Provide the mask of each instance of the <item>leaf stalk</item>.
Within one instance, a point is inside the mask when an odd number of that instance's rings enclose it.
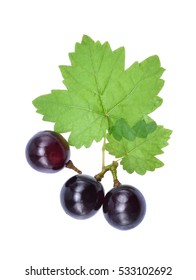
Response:
[[[104,139],[102,149],[102,170],[105,166],[105,147],[106,141],[106,137],[104,137]]]

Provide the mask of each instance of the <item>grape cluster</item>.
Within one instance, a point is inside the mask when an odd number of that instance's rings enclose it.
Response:
[[[68,142],[58,133],[51,131],[41,131],[34,135],[27,144],[26,149],[26,158],[31,167],[38,171],[46,173],[53,173],[58,171],[65,167],[71,168],[77,172],[78,174],[67,180],[63,186],[60,193],[60,200],[62,207],[67,214],[72,217],[78,219],[86,219],[91,217],[96,214],[98,210],[102,207],[104,216],[107,222],[114,227],[121,230],[127,230],[136,227],[144,218],[146,210],[146,203],[144,198],[140,191],[132,186],[119,184],[119,186],[113,188],[105,195],[103,186],[96,176],[94,177],[83,174],[74,165],[70,159],[70,148]]]

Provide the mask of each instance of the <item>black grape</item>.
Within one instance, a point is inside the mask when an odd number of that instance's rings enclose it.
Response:
[[[41,131],[36,134],[31,138],[27,144],[26,149],[26,158],[31,167],[38,171],[46,173],[53,173],[58,171],[62,169],[69,160],[70,158],[70,150],[68,142],[64,139],[62,135],[52,131]]]
[[[70,216],[77,219],[86,219],[91,217],[96,214],[98,210],[99,210],[103,203],[104,195],[104,190],[102,184],[93,177],[86,175],[82,174],[80,175],[76,175],[70,178],[63,186],[60,194],[60,198],[61,204],[65,212]]]
[[[144,198],[141,192],[137,189],[129,185],[120,185],[119,187],[115,187],[109,191],[106,195],[104,199],[103,206],[103,210],[104,216],[108,223],[112,226],[120,230],[128,230],[133,228],[140,224],[144,217],[146,212],[146,203]]]

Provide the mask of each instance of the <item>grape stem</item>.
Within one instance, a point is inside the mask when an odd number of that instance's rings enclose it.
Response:
[[[117,161],[113,161],[112,164],[105,166],[102,167],[102,171],[96,175],[94,176],[96,180],[101,181],[103,178],[106,172],[110,171],[112,174],[114,185],[116,187],[120,185],[121,185],[117,177],[117,169],[118,165]]]
[[[106,141],[106,137],[104,137],[104,139],[102,149],[102,170],[105,166],[105,147]]]
[[[79,174],[82,174],[82,171],[81,171],[75,166],[71,160],[69,160],[65,165],[66,167],[73,170]]]

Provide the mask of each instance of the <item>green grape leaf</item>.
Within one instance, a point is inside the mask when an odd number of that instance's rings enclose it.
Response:
[[[150,128],[149,134],[145,137],[140,137],[139,123],[137,127],[139,134],[136,136],[134,141],[130,141],[124,138],[119,141],[112,136],[114,135],[108,134],[108,142],[105,146],[106,150],[112,155],[122,160],[120,162],[123,167],[123,169],[130,173],[136,172],[141,175],[143,175],[148,171],[153,171],[157,168],[161,167],[165,164],[155,157],[155,156],[163,153],[162,148],[168,145],[168,141],[171,134],[171,130],[166,129],[162,126],[155,126],[151,122],[151,125],[147,124],[148,128]]]
[[[163,86],[164,82],[161,78],[164,70],[161,66],[158,56],[151,56],[140,63],[136,62],[126,70],[125,67],[125,52],[124,48],[120,48],[113,51],[107,41],[102,45],[99,41],[95,42],[89,37],[85,35],[82,39],[81,43],[76,43],[75,47],[75,51],[69,54],[71,65],[60,67],[63,78],[63,82],[66,87],[66,90],[52,90],[51,93],[40,96],[33,101],[34,106],[37,108],[37,112],[43,115],[43,120],[55,123],[54,130],[61,133],[70,132],[69,144],[79,148],[83,146],[90,147],[93,141],[100,141],[113,126],[113,133],[119,137],[125,137],[131,140],[133,135],[128,130],[136,125],[162,104],[162,100],[158,95]],[[147,135],[140,125],[140,134]],[[117,123],[120,119],[123,124],[123,128]]]

